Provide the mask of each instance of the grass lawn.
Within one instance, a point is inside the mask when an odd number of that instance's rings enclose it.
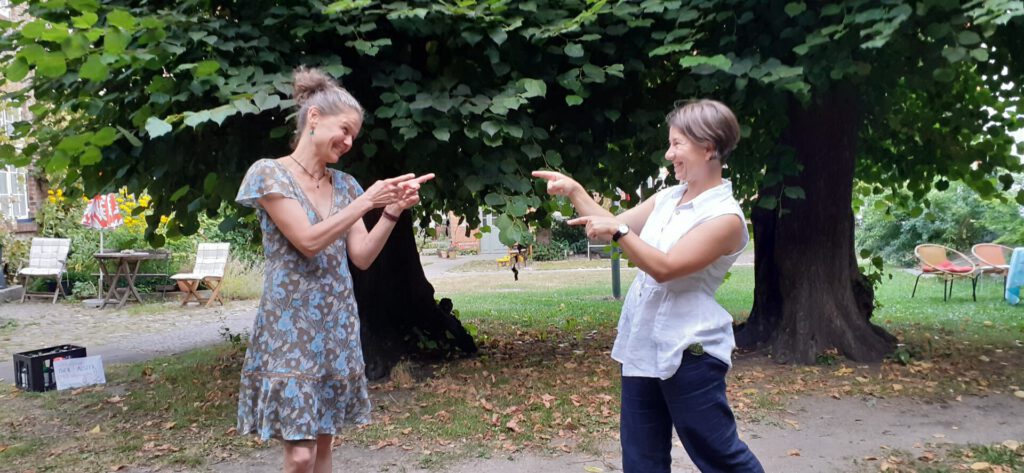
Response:
[[[618,365],[609,358],[621,302],[610,298],[610,273],[605,271],[568,271],[556,268],[522,273],[518,283],[509,275],[456,274],[437,280],[437,296],[452,298],[463,322],[476,330],[481,351],[478,357],[440,362],[425,360],[402,362],[389,381],[373,384],[374,424],[345,432],[338,440],[377,448],[392,447],[419,453],[422,465],[443,471],[445,463],[466,457],[499,455],[524,449],[547,451],[588,451],[600,442],[613,440],[618,428]],[[35,468],[41,471],[114,471],[119,465],[194,465],[245,454],[248,449],[266,446],[233,433],[241,349],[228,343],[179,356],[108,369],[108,385],[70,392],[22,393],[11,388],[0,395],[0,463],[18,471]],[[1009,307],[1000,299],[1001,281],[985,280],[974,303],[967,284],[961,284],[950,301],[942,302],[940,282],[923,280],[914,299],[909,298],[914,279],[910,274],[896,273],[878,288],[875,320],[902,339],[908,363],[857,364],[839,358],[818,366],[781,366],[760,355],[741,355],[730,373],[730,398],[738,417],[747,422],[764,422],[783,426],[787,401],[796,395],[906,397],[951,400],[963,394],[1014,392],[1024,386],[1024,371],[1019,368],[1024,336],[1024,307]],[[737,266],[716,295],[737,320],[746,319],[753,297],[753,268]],[[999,450],[989,452],[964,447],[964,452],[999,460]],[[627,290],[636,270],[623,268],[623,293]],[[1016,468],[1020,458],[1010,456],[1003,464]]]

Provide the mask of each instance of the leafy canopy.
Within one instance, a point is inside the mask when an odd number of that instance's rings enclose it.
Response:
[[[82,183],[89,193],[125,186],[153,194],[155,215],[174,213],[167,235],[196,232],[199,213],[215,214],[235,193],[242,174],[255,159],[285,154],[293,128],[289,73],[299,64],[318,65],[342,81],[369,110],[357,148],[344,158],[346,169],[364,181],[402,172],[437,172],[440,178],[423,189],[425,215],[445,208],[476,220],[479,205],[498,211],[503,240],[526,239],[526,219],[545,221],[561,204],[545,199],[528,171],[540,167],[562,168],[593,189],[612,195],[616,188],[647,195],[660,183],[648,180],[662,163],[665,114],[676,99],[703,96],[718,98],[733,106],[743,123],[743,142],[730,164],[730,178],[749,203],[779,209],[787,199],[804,199],[803,189],[783,184],[801,168],[783,142],[789,108],[820,99],[839,87],[854,87],[863,103],[857,179],[898,196],[903,189],[917,199],[955,178],[986,194],[1009,188],[1019,164],[1007,133],[1022,127],[1018,78],[1024,75],[1014,55],[1022,52],[1022,2],[934,0],[908,1],[785,2],[753,0],[568,1],[564,0],[342,1],[182,1],[14,0],[15,8],[26,7],[31,20],[17,25],[6,21],[0,44],[0,85],[16,90],[7,97],[18,102],[32,96],[34,120],[14,127],[25,148],[0,145],[0,160],[20,166],[33,162],[52,176]],[[162,245],[162,235],[148,235]]]

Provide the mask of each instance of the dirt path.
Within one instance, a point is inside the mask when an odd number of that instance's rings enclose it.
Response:
[[[741,424],[741,434],[758,456],[768,472],[806,473],[877,471],[881,460],[865,460],[866,456],[884,458],[894,450],[907,451],[915,458],[938,444],[990,444],[1011,440],[1024,441],[1024,401],[1003,394],[983,397],[965,397],[959,402],[929,404],[908,399],[889,399],[865,398],[836,400],[831,398],[808,397],[792,400],[780,417],[753,424]],[[601,453],[552,455],[530,452],[510,454],[491,453],[490,457],[446,461],[442,455],[425,456],[418,452],[406,452],[393,447],[376,450],[345,445],[337,449],[334,472],[373,473],[383,472],[422,473],[443,471],[449,473],[536,473],[609,472],[622,471],[617,441],[609,440],[599,446]],[[280,472],[280,451],[274,445],[246,456],[194,470],[184,469],[175,471],[230,473]],[[676,439],[673,451],[673,472],[697,472]],[[154,470],[128,470],[139,473]]]

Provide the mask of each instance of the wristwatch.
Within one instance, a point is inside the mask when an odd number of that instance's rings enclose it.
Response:
[[[617,230],[612,237],[612,241],[618,242],[621,237],[629,233],[630,229],[628,225],[623,223],[619,225]]]

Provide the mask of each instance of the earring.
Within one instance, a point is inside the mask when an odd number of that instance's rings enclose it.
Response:
[[[309,134],[309,136],[313,136],[314,134],[315,128],[311,128]]]

